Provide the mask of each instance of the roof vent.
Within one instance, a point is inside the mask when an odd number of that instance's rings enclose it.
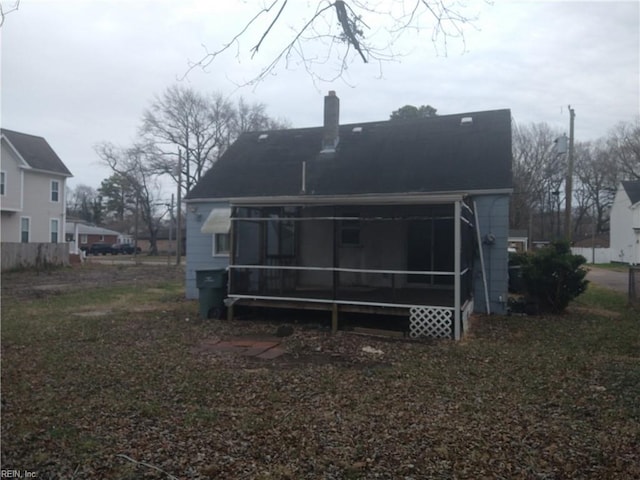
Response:
[[[460,121],[460,125],[463,126],[468,125],[472,125],[473,123],[473,118],[469,116],[470,117],[462,117]]]
[[[359,126],[355,126],[357,127],[353,127],[352,132],[353,133],[359,134],[362,133],[363,129],[363,127]]]
[[[267,140],[269,135],[267,133],[263,133],[258,136],[258,142],[263,142]]]

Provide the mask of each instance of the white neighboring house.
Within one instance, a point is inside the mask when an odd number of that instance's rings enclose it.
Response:
[[[615,262],[621,262],[634,265],[640,264],[640,180],[634,181],[623,181],[617,191],[612,208],[610,218],[610,238],[611,260]]]
[[[26,243],[60,243],[65,241],[65,222],[66,218],[65,197],[66,181],[72,174],[44,138],[1,128],[0,138],[1,144],[0,168],[1,242]]]

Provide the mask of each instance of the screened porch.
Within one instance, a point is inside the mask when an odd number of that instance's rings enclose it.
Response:
[[[413,204],[278,205],[274,206],[234,205],[232,209],[229,296],[232,303],[280,307],[325,309],[333,312],[333,326],[337,329],[338,313],[344,311],[406,315],[410,317],[410,335],[460,338],[473,305],[473,264],[476,248],[476,236],[471,206],[460,197],[451,201]]]

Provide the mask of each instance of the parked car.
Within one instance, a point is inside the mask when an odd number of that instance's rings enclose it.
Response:
[[[102,243],[93,243],[87,251],[87,254],[99,255],[114,254],[114,251],[111,244],[106,243]]]
[[[113,254],[133,254],[134,252],[141,253],[141,248],[139,247],[136,248],[133,244],[125,243],[120,244],[116,244],[112,245]]]

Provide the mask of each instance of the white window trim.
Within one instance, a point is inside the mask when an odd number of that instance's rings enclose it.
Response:
[[[60,203],[61,194],[60,189],[61,191],[61,181],[52,179],[50,182],[50,194],[49,199],[50,203]],[[53,200],[53,195],[54,191],[53,187],[54,183],[57,184],[57,191],[56,189],[57,196],[57,200]]]
[[[49,242],[52,243],[52,238],[54,231],[53,227],[53,223],[56,222],[56,227],[55,231],[57,240],[56,243],[60,243],[60,219],[56,218],[50,218],[49,227],[50,232],[49,233]]]
[[[25,243],[30,243],[31,235],[31,217],[29,216],[21,216],[20,219],[20,228],[18,234],[18,242],[22,244],[22,232],[23,234],[22,223],[25,218],[28,222],[27,238],[27,242]]]
[[[0,195],[2,196],[6,196],[7,192],[7,183],[6,185],[7,176],[6,171],[2,170],[1,172],[0,170],[0,183],[2,186],[0,190]]]
[[[229,237],[229,233],[215,233],[211,236],[213,237],[212,246],[213,247],[212,254],[213,257],[229,257],[230,253],[230,251],[218,252],[217,237],[217,235],[227,235],[227,237]]]

